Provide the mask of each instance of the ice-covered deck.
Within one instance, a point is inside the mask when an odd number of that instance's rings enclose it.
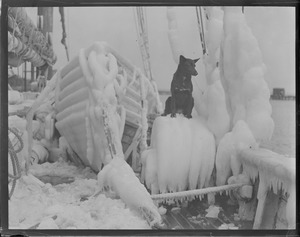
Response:
[[[129,141],[129,147],[140,144],[145,153],[139,154],[143,164],[142,182],[153,192],[175,192],[190,189],[200,188],[215,185],[212,175],[216,163],[217,185],[222,185],[239,177],[246,178],[247,189],[237,190],[239,209],[233,210],[233,217],[221,212],[213,217],[214,221],[203,221],[205,204],[197,200],[191,204],[167,212],[163,219],[168,228],[175,228],[176,220],[180,220],[181,228],[227,228],[229,223],[223,218],[238,222],[236,215],[238,211],[240,220],[248,219],[251,224],[254,220],[253,228],[293,228],[295,224],[295,172],[294,159],[289,159],[267,150],[259,149],[257,143],[271,137],[273,126],[269,101],[269,92],[263,77],[264,67],[257,43],[239,10],[229,9],[224,11],[224,32],[222,46],[208,47],[211,58],[206,58],[208,88],[204,97],[195,101],[205,104],[206,111],[201,110],[200,104],[194,106],[201,118],[187,119],[181,116],[176,118],[158,117],[153,127],[152,144],[149,150],[144,149],[146,140],[146,104],[154,98],[153,93],[148,99],[145,93],[143,83],[152,85],[130,63],[106,45],[97,43],[86,50],[81,50],[79,56],[62,69],[43,91],[37,102],[48,99],[47,103],[55,102],[55,106],[45,117],[45,139],[52,144],[46,148],[51,152],[59,150],[65,155],[57,154],[56,161],[48,167],[54,170],[63,163],[58,158],[70,158],[66,154],[77,154],[77,159],[96,170],[100,171],[97,182],[81,175],[70,177],[55,173],[39,173],[33,170],[40,165],[34,165],[28,174],[21,178],[16,193],[12,198],[12,222],[14,226],[24,228],[82,228],[82,219],[69,215],[75,210],[78,216],[87,218],[89,228],[103,228],[107,227],[102,215],[106,212],[107,202],[111,202],[119,194],[123,216],[137,217],[125,207],[125,203],[149,217],[155,217],[159,223],[160,216],[151,200],[151,196],[137,178],[122,156],[121,139],[124,129],[124,117],[121,112],[123,106],[127,107],[125,120],[133,119],[143,130],[141,136]],[[17,215],[18,207],[24,198],[33,207],[38,202],[40,212],[38,218],[29,220],[24,209],[21,218]],[[54,133],[54,123],[68,143],[52,149],[57,142]],[[131,101],[123,92],[126,73],[128,77],[127,94],[135,98]],[[227,196],[223,200],[217,193],[215,203],[226,207]],[[71,190],[75,192],[69,201],[61,198]],[[67,215],[62,210],[61,199],[68,204]],[[99,189],[108,195],[92,196]],[[124,226],[109,225],[115,228],[128,228],[128,222]],[[106,191],[107,187],[116,191],[114,195]],[[218,24],[223,23],[219,21],[209,26],[213,29]],[[220,58],[216,57],[217,50],[221,51]],[[148,218],[148,224],[153,225],[152,219]],[[83,186],[89,190],[77,190]],[[31,199],[36,193],[39,198]],[[37,180],[30,172],[42,181]],[[93,211],[94,204],[98,209]],[[213,10],[210,17],[214,18]],[[213,204],[213,198],[208,201]]]

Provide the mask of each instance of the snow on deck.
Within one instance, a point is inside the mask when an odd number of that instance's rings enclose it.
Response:
[[[103,229],[148,229],[150,228],[146,221],[140,216],[127,207],[122,200],[107,197],[103,194],[89,199],[89,197],[95,193],[97,186],[96,174],[92,172],[90,168],[83,168],[77,167],[70,163],[60,160],[54,163],[34,164],[30,170],[30,173],[44,181],[42,182],[31,175],[27,176],[22,176],[18,182],[14,193],[9,203],[9,225],[11,229]]]

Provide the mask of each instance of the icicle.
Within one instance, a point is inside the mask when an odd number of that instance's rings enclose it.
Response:
[[[277,195],[277,184],[279,181],[276,177],[275,179],[271,179],[272,181],[271,180],[272,184],[272,189],[275,195],[276,193]]]
[[[282,189],[283,183],[284,182],[277,182],[277,189],[278,191]]]

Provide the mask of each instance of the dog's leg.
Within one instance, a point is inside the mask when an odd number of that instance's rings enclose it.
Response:
[[[173,95],[171,97],[171,117],[176,117],[176,101]]]
[[[194,107],[194,99],[191,95],[188,100],[187,106],[186,109],[185,113],[186,112],[184,115],[188,118],[192,118],[192,115],[191,115],[193,107]]]

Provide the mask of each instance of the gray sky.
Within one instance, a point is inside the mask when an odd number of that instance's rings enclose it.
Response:
[[[65,8],[67,33],[67,41],[71,58],[77,54],[80,48],[86,48],[95,41],[106,41],[122,55],[127,58],[138,67],[143,68],[137,38],[133,7],[75,7],[71,8]],[[259,43],[267,70],[265,78],[270,88],[277,87],[284,87],[286,90],[286,94],[295,94],[295,13],[294,8],[282,7],[245,7],[245,13],[248,24]],[[167,33],[168,29],[168,24],[166,14],[166,7],[147,7],[147,17],[151,63],[154,75],[160,89],[168,89],[173,75],[177,67],[173,59]],[[197,58],[202,56],[196,15],[194,7],[181,7],[176,9],[179,32],[186,57]],[[66,54],[63,46],[60,42],[62,35],[62,30],[58,8],[54,8],[54,30],[53,35],[54,49],[58,57],[58,60],[54,68],[59,68],[67,63]],[[27,11],[31,18],[36,22],[36,8],[28,8]]]

